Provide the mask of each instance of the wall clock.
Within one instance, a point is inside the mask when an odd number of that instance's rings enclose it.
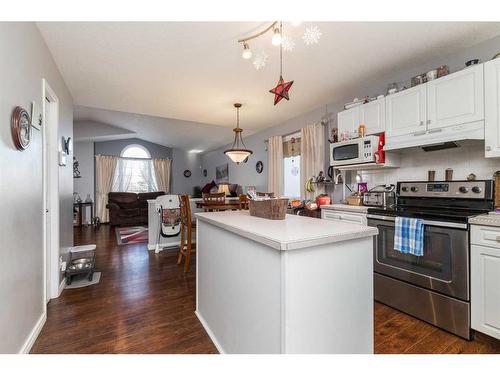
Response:
[[[27,111],[18,105],[14,110],[12,114],[11,121],[11,127],[13,140],[15,145],[18,150],[25,150],[30,144],[32,136],[32,132],[31,121],[30,117]]]
[[[191,175],[191,171],[189,170],[185,170],[183,173],[184,177],[189,178]]]
[[[257,173],[260,173],[258,174],[262,173],[263,169],[263,163],[262,161],[258,161],[256,164],[256,169]]]

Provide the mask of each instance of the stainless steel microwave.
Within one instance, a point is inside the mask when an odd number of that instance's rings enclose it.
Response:
[[[378,144],[379,140],[378,136],[365,136],[367,137],[358,138],[347,141],[344,141],[330,144],[330,165],[334,166],[341,166],[354,164],[375,163],[375,154],[378,149]]]

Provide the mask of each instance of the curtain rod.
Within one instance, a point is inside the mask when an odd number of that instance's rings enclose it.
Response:
[[[280,136],[285,137],[298,133],[300,133],[300,128],[299,130],[293,131],[289,133],[283,134]],[[327,123],[321,122],[318,123],[322,125],[323,126],[327,126]],[[268,143],[268,139],[266,139],[265,138],[264,143]]]

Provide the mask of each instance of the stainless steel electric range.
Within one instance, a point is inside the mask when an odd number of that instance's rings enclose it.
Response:
[[[376,300],[451,332],[466,339],[471,339],[470,318],[470,267],[469,218],[493,210],[493,182],[489,180],[476,181],[404,182],[397,183],[397,205],[387,208],[368,208],[368,225],[378,227],[379,235],[374,238],[374,295]],[[394,250],[395,216],[420,218],[424,220],[424,255],[419,257]]]

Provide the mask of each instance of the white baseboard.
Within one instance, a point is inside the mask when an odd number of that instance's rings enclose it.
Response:
[[[66,278],[63,278],[59,286],[57,298],[59,297],[66,286]]]
[[[29,354],[29,353],[31,349],[42,329],[46,321],[47,315],[46,311],[44,311],[35,325],[29,335],[19,352],[19,354]]]
[[[220,354],[224,354],[226,353],[220,344],[215,337],[215,336],[212,331],[208,326],[206,322],[199,312],[195,309],[195,314],[205,330],[208,335],[216,348]]]

